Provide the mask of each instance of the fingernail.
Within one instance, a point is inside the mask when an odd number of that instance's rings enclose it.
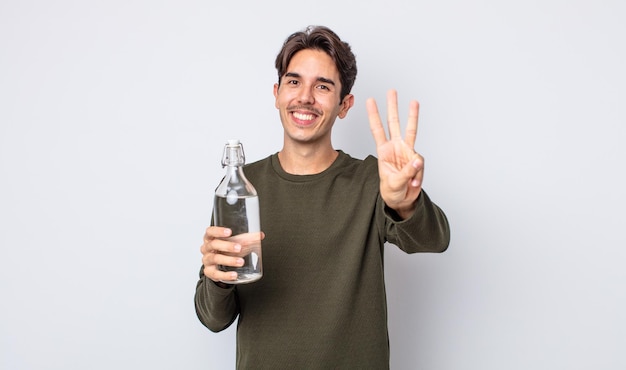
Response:
[[[242,248],[241,245],[237,244],[235,244],[233,248],[235,252],[240,252]]]
[[[414,160],[412,164],[413,167],[415,168],[419,168],[420,162],[419,160]]]
[[[224,235],[226,236],[230,236],[232,231],[229,229],[224,229]]]

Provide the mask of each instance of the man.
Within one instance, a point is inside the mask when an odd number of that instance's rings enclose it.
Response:
[[[220,271],[216,265],[240,266],[243,261],[234,255],[242,246],[229,240],[230,230],[217,227],[207,228],[201,249],[203,265],[195,296],[196,312],[201,322],[215,333],[229,327],[237,318],[237,369],[386,369],[390,366],[383,261],[385,242],[393,243],[407,253],[444,251],[449,243],[449,227],[444,213],[433,203],[422,189],[424,162],[422,157],[414,151],[419,107],[416,101],[410,102],[408,122],[403,140],[398,116],[396,91],[390,91],[387,95],[389,140],[382,125],[375,100],[369,99],[366,104],[371,130],[377,146],[377,158],[370,156],[363,160],[355,159],[340,150],[335,150],[331,142],[331,131],[336,118],[343,119],[355,102],[350,93],[357,74],[356,62],[350,46],[326,27],[309,27],[288,37],[276,59],[278,82],[274,86],[275,103],[284,129],[284,145],[278,153],[246,166],[245,173],[259,194],[263,235],[263,279],[250,284],[231,285],[220,282],[234,279],[237,273]]]

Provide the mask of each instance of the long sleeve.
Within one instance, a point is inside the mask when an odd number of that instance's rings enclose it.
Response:
[[[385,206],[379,195],[379,207],[384,209],[386,224],[386,229],[387,241],[396,245],[402,250],[407,253],[428,252],[444,252],[448,247],[450,240],[450,230],[448,221],[443,211],[435,204],[430,199],[423,189],[417,200],[416,209],[413,215],[408,219],[401,221],[394,221],[393,212]]]
[[[239,313],[239,306],[236,294],[236,287],[222,288],[218,286],[204,275],[201,268],[200,277],[196,287],[195,300],[195,307],[197,316],[204,326],[214,332],[219,332],[229,327],[234,321]]]

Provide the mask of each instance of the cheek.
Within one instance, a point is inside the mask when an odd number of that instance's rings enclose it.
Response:
[[[292,101],[293,97],[284,91],[279,92],[281,93],[275,94],[275,107],[278,109],[285,108],[289,106]]]
[[[275,100],[275,107],[280,110],[281,108],[285,108],[288,106],[288,102],[285,98],[284,96],[277,96]]]

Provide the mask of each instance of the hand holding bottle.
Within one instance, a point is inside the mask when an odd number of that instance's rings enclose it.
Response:
[[[232,231],[228,228],[212,226],[205,231],[203,246],[201,246],[202,260],[204,268],[203,273],[210,279],[216,282],[236,281],[238,274],[236,271],[223,271],[217,266],[229,266],[235,268],[241,268],[244,264],[244,257],[250,254],[250,249],[256,247],[265,236],[263,232],[244,233],[232,237]]]

